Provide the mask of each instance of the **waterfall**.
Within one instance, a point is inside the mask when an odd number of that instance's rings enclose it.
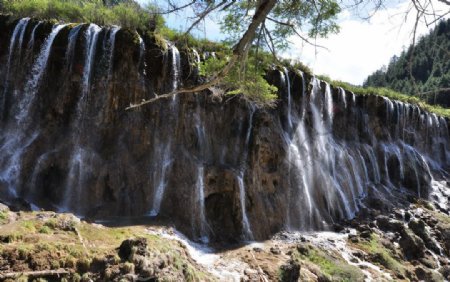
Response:
[[[67,26],[67,24],[63,24],[61,25],[55,25],[52,30],[50,34],[45,41],[35,62],[32,68],[31,72],[30,77],[25,87],[24,94],[20,103],[19,107],[19,111],[16,117],[19,124],[23,123],[27,117],[29,117],[28,113],[33,103],[34,99],[42,78],[45,72],[47,66],[47,62],[49,57],[53,42],[60,30]]]
[[[147,73],[147,64],[145,58],[145,54],[146,50],[145,43],[140,35],[138,34],[140,50],[139,51],[139,61],[138,65],[139,71],[140,73],[142,69],[142,74],[145,76]]]
[[[32,49],[34,46],[35,38],[35,34],[37,29],[42,23],[42,21],[39,21],[34,27],[32,30],[30,37],[30,39],[28,43],[28,49]]]
[[[204,179],[203,181],[204,175],[204,167],[200,164],[197,169],[197,184],[196,182],[197,190],[197,194],[196,196],[198,205],[199,213],[199,220],[200,224],[199,228],[200,238],[198,239],[204,243],[208,243],[209,239],[207,235],[206,228],[207,223],[206,222],[205,208]]]
[[[29,22],[29,18],[28,17],[23,27],[20,32],[19,39],[19,43],[17,47],[17,48],[19,52],[19,59],[18,57],[19,62],[19,64],[22,58],[21,55],[22,54],[23,44],[25,32],[27,28]]]
[[[155,139],[153,153],[154,162],[151,171],[151,177],[153,180],[154,193],[153,197],[152,208],[148,215],[155,216],[159,214],[162,202],[164,197],[166,185],[166,174],[172,162],[172,154],[171,147],[172,141],[170,135],[167,140],[161,140],[161,135],[160,137],[157,132],[154,137]],[[170,70],[171,78],[171,92],[177,90],[179,83],[179,74],[181,66],[180,59],[180,55],[177,49],[173,44],[170,49],[171,59],[171,72]],[[176,113],[178,112],[178,101],[175,94],[170,104],[171,112],[175,113],[172,122],[173,122],[172,127],[177,128],[179,119]]]
[[[296,199],[289,199],[287,224],[286,229],[297,228],[301,230],[311,230],[324,227],[324,222],[333,217],[333,213],[337,212],[346,218],[352,218],[358,208],[357,201],[365,192],[358,159],[351,155],[344,146],[337,143],[334,139],[332,131],[334,105],[329,84],[325,84],[322,96],[322,90],[317,79],[313,78],[309,104],[303,94],[301,118],[294,123],[298,124],[293,137],[289,144],[287,155],[290,189],[293,189],[291,193]],[[311,113],[312,125],[310,131],[306,122],[306,113]],[[347,165],[336,166],[337,163],[342,164],[347,162]]]
[[[171,57],[171,70],[170,70],[172,85],[171,83],[171,88],[169,92],[173,92],[179,88],[180,81],[181,65],[180,58],[180,54],[176,46],[172,45],[170,48],[171,52],[170,51]],[[175,95],[174,98],[175,100]]]
[[[78,35],[80,31],[83,26],[84,25],[80,24],[70,30],[68,37],[68,46],[66,52],[65,58],[67,69],[70,72],[72,69],[73,65],[74,53],[76,45],[78,39]]]
[[[244,152],[242,157],[243,165],[240,169],[237,175],[237,179],[239,191],[239,195],[241,208],[241,213],[243,228],[242,228],[244,233],[242,234],[244,240],[253,240],[253,235],[250,223],[247,215],[246,204],[246,193],[244,179],[246,168],[246,164],[250,142],[251,135],[253,126],[253,118],[255,110],[252,105],[251,107],[250,105],[249,123],[247,131],[245,136],[244,147]]]
[[[83,75],[82,94],[81,99],[84,99],[87,94],[88,96],[90,86],[91,74],[93,65],[95,58],[98,36],[101,29],[100,27],[94,24],[90,24],[88,28],[85,33],[86,42],[85,45],[85,60],[84,64]]]
[[[117,26],[113,26],[110,31],[108,42],[109,47],[108,50],[107,54],[109,61],[108,59],[109,64],[108,75],[108,79],[111,80],[113,72],[114,66],[113,61],[114,63],[114,56],[115,40],[117,32],[121,29]]]
[[[245,205],[246,198],[245,187],[243,179],[244,175],[240,173],[237,176],[237,180],[239,189],[240,203],[242,211],[242,217],[243,231],[244,233],[242,234],[244,240],[253,240],[253,234],[251,230],[250,223],[248,219],[246,208],[246,203]]]
[[[292,128],[292,123],[291,110],[292,112],[291,105],[291,86],[289,74],[288,70],[284,66],[283,71],[284,69],[284,75],[286,80],[287,86],[286,84],[287,94],[287,112],[288,122],[288,126],[289,132]]]
[[[16,42],[19,36],[23,41],[23,35],[30,18],[24,18],[20,20],[19,21],[15,27],[10,40],[6,69],[6,72],[4,84],[4,89],[2,97],[2,101],[0,105],[1,114],[4,115],[6,98],[7,93],[9,86],[10,75],[10,71],[14,58],[14,54],[17,49],[15,47]],[[20,50],[19,48],[19,52],[20,54]],[[22,44],[21,42],[20,45]]]
[[[80,147],[76,146],[69,162],[69,171],[67,179],[66,187],[63,199],[62,205],[59,210],[61,212],[73,211],[77,212],[77,208],[75,205],[79,203],[81,191],[79,189],[83,184],[83,177],[84,175],[83,170],[86,169],[85,164],[86,154],[84,150]]]
[[[167,183],[166,174],[172,163],[172,154],[171,147],[172,141],[170,135],[167,140],[161,140],[161,137],[156,134],[153,152],[154,159],[151,176],[152,176],[154,192],[151,211],[149,213],[150,216],[157,216],[160,212],[161,206],[164,196]],[[170,49],[171,51],[171,81],[172,83],[170,91],[174,91],[178,88],[179,82],[179,74],[181,66],[179,52],[175,45],[172,45]],[[172,112],[176,113],[178,109],[178,103],[175,94],[170,105]],[[176,114],[175,115],[173,123],[175,129],[178,125],[178,118]]]
[[[344,105],[344,109],[348,109],[347,108],[346,93],[344,89],[340,87],[338,88],[339,90],[339,94],[340,102]]]
[[[89,151],[81,145],[81,139],[85,126],[83,122],[87,113],[87,100],[90,90],[91,74],[95,60],[95,53],[97,45],[97,41],[101,28],[94,24],[90,24],[85,33],[85,41],[84,64],[82,80],[81,94],[77,104],[75,119],[72,121],[73,149],[68,163],[69,171],[66,180],[63,202],[60,211],[71,211],[80,212],[81,208],[73,205],[79,202],[84,187],[85,173],[90,170],[90,166],[89,158],[93,158],[94,153]],[[76,38],[74,30],[72,40],[68,40],[68,49],[66,53],[70,52],[71,44],[75,44]],[[67,60],[65,64],[71,64]]]
[[[196,95],[196,110],[193,114],[193,120],[195,131],[197,137],[199,150],[198,153],[198,157],[195,158],[197,169],[197,179],[195,185],[195,206],[193,207],[192,220],[192,226],[198,225],[198,228],[194,228],[194,233],[196,233],[200,241],[204,243],[208,243],[209,241],[208,232],[209,228],[206,217],[205,210],[205,194],[204,175],[205,177],[204,168],[204,163],[207,156],[206,155],[208,151],[206,147],[207,146],[206,139],[205,127],[203,121],[201,117],[201,109],[199,99],[199,95]],[[196,219],[198,220],[196,224]]]
[[[161,203],[163,199],[165,190],[167,184],[166,173],[172,162],[171,157],[171,152],[170,150],[171,146],[170,142],[165,144],[158,139],[156,139],[154,150],[155,156],[154,155],[152,177],[153,181],[154,193],[152,208],[149,214],[151,216],[156,216],[160,213]]]

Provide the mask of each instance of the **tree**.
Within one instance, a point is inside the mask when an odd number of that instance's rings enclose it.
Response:
[[[220,71],[215,74],[204,84],[191,88],[180,89],[143,102],[130,108],[138,107],[144,104],[150,103],[158,99],[176,94],[202,91],[222,81],[237,64],[246,62],[249,52],[252,47],[268,49],[276,59],[276,50],[288,47],[288,38],[293,35],[300,37],[306,43],[313,44],[316,37],[322,37],[340,31],[335,21],[338,14],[346,1],[328,0],[223,0],[191,0],[182,2],[169,0],[166,7],[161,7],[161,14],[173,13],[188,8],[192,8],[195,14],[192,24],[185,32],[188,33],[208,16],[213,13],[224,13],[224,19],[221,24],[224,31],[228,32],[234,40],[232,55]],[[438,14],[433,9],[432,0],[411,0],[412,7],[407,12],[416,11],[416,29],[420,19],[433,14],[436,18],[446,17],[449,11]],[[385,0],[355,0],[345,7],[355,7],[369,3],[373,4],[372,10],[376,11],[382,7]],[[437,0],[445,4],[450,5],[449,0]]]
[[[365,81],[364,86],[387,87],[400,92],[411,95],[415,95],[425,99],[430,103],[434,103],[436,95],[442,96],[450,94],[448,79],[450,75],[450,19],[448,20],[442,20],[437,24],[436,28],[427,35],[421,38],[414,47],[412,45],[398,57],[392,58],[386,71],[377,71],[370,75]],[[448,102],[441,104],[447,106]]]

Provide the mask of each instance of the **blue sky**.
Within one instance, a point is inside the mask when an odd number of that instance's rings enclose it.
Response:
[[[304,43],[297,37],[290,38],[290,48],[282,56],[300,60],[313,69],[314,73],[327,75],[336,80],[340,80],[360,85],[368,75],[387,64],[392,56],[398,54],[412,42],[412,32],[414,24],[414,13],[406,14],[411,5],[411,0],[394,0],[385,2],[386,6],[373,15],[369,20],[363,20],[353,12],[345,11],[340,14],[338,20],[341,30],[339,34],[332,35],[325,39],[318,39],[317,44],[324,46],[328,49],[319,49]],[[217,23],[221,20],[215,16],[206,19],[195,32],[196,36],[216,41],[224,38]],[[165,18],[169,27],[182,31],[189,26],[192,11],[188,9]],[[167,1],[157,0],[136,0],[141,3],[156,3],[167,7]],[[426,34],[429,30],[424,23],[419,24],[418,35]],[[434,9],[448,11],[448,7],[435,0]],[[187,1],[178,1],[182,3]]]

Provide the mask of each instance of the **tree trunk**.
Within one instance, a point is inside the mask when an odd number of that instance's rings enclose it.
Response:
[[[219,83],[229,72],[239,59],[243,58],[250,48],[252,42],[255,37],[257,29],[265,20],[270,12],[276,4],[277,0],[259,0],[256,8],[255,13],[249,26],[237,44],[233,48],[233,55],[223,69],[209,81],[201,85],[190,88],[188,88],[177,90],[171,93],[160,95],[154,98],[142,102],[138,104],[131,105],[125,109],[127,110],[140,107],[143,105],[151,103],[162,98],[166,98],[177,94],[199,92],[207,89]]]

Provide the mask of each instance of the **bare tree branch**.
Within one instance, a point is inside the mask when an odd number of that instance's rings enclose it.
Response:
[[[154,14],[161,14],[161,15],[173,13],[184,9],[191,6],[197,2],[197,0],[192,0],[192,1],[186,4],[181,6],[177,6],[170,1],[168,3],[171,8],[171,9],[165,11],[157,12],[152,13]]]
[[[270,17],[267,17],[267,19],[273,22],[281,25],[286,26],[292,29],[295,34],[302,40],[308,44],[309,44],[315,47],[322,48],[326,50],[328,50],[329,49],[325,47],[311,42],[298,31],[293,24],[286,22],[282,22],[277,20]]]
[[[190,26],[187,30],[186,29],[185,35],[189,34],[192,29],[196,26],[208,15],[222,6],[226,4],[227,4],[227,0],[224,0],[218,4],[214,6],[208,5],[205,9],[204,11],[197,15],[196,19]]]

